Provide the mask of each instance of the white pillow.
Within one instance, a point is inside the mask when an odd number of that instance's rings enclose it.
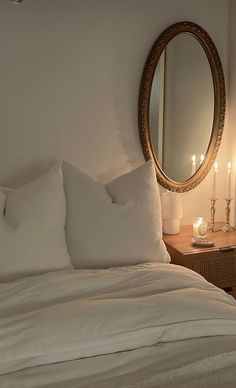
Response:
[[[30,183],[16,189],[8,190],[6,195],[3,188],[0,191],[0,281],[7,281],[21,276],[71,267],[71,262],[67,250],[64,231],[66,210],[65,200],[65,196],[63,188],[63,179],[60,166],[55,166],[45,174]],[[5,215],[3,211],[3,202],[5,205]]]
[[[74,167],[69,162],[63,162],[64,185],[67,203],[66,234],[67,242],[72,261],[76,268],[102,268],[114,266],[130,265],[150,261],[169,262],[169,256],[162,240],[162,232],[159,191],[153,163],[149,161],[132,172],[122,176],[116,179],[105,186],[100,182],[88,174]]]

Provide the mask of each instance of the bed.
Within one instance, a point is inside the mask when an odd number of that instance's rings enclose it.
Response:
[[[149,162],[105,185],[68,162],[59,163],[42,176],[26,185],[14,190],[2,188],[0,192],[0,244],[1,248],[0,263],[0,388],[56,388],[171,387],[234,387],[236,379],[236,303],[233,297],[208,282],[198,274],[188,269],[172,264],[162,239],[160,199],[153,163]]]

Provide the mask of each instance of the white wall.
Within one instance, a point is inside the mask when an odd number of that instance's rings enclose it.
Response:
[[[147,55],[154,41],[164,28],[178,21],[187,20],[199,23],[213,38],[221,56],[225,70],[227,70],[227,33],[228,1],[215,0],[25,0],[22,6],[11,5],[9,0],[1,0],[0,5],[0,136],[0,184],[16,185],[27,181],[41,172],[57,157],[68,159],[105,180],[140,164],[143,160],[139,140],[137,118],[137,107],[140,78]],[[212,177],[210,174],[205,181],[196,189],[183,195],[184,209],[183,223],[190,222],[193,216],[210,214],[208,200]],[[226,146],[226,133],[219,158],[220,166],[224,162]],[[219,218],[223,217],[223,207],[219,213]]]

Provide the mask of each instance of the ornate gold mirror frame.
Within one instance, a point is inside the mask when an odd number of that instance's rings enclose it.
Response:
[[[220,146],[224,126],[225,110],[225,85],[223,69],[218,52],[214,43],[206,31],[198,25],[190,22],[184,21],[172,25],[163,32],[155,42],[147,58],[141,81],[139,96],[138,116],[139,120],[139,130],[141,143],[145,159],[147,160],[152,159],[155,163],[157,178],[158,182],[164,187],[172,191],[181,192],[189,191],[201,183],[210,170],[214,162]],[[156,68],[161,55],[166,46],[170,40],[180,33],[186,33],[191,35],[196,38],[204,50],[208,60],[212,76],[214,92],[214,108],[213,121],[210,140],[204,160],[198,170],[190,178],[183,182],[177,182],[169,178],[164,172],[160,166],[152,145],[149,122],[150,99],[153,80]]]

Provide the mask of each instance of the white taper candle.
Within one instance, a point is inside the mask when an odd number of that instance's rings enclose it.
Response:
[[[226,199],[231,199],[231,172],[232,174],[231,166],[231,162],[228,162],[227,169],[227,188]]]
[[[211,199],[217,199],[217,183],[218,167],[218,163],[216,162],[215,161],[214,168],[213,182],[212,187],[212,194]]]

